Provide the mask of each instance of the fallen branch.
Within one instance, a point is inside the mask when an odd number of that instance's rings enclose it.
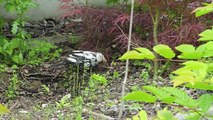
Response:
[[[86,109],[83,109],[83,113],[87,113],[95,116],[100,118],[102,120],[114,120],[116,119],[109,116],[107,116],[103,114],[101,114],[94,112],[91,111]]]

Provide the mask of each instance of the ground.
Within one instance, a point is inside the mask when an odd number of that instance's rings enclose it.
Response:
[[[68,68],[61,67],[55,68],[50,68],[51,65],[61,61],[59,60],[48,61],[36,67],[28,65],[22,66],[19,70],[19,78],[21,81],[20,86],[17,90],[17,95],[15,98],[10,100],[6,99],[4,93],[9,83],[9,79],[13,75],[9,68],[6,73],[1,73],[0,90],[0,103],[4,103],[10,109],[11,113],[1,116],[0,115],[0,120],[12,120],[16,119],[21,120],[33,120],[31,119],[40,120],[67,120],[78,119],[82,111],[82,119],[88,120],[91,116],[94,120],[111,119],[117,119],[120,103],[121,105],[121,93],[125,67],[125,61],[116,60],[105,65],[100,64],[97,68],[93,68],[92,73],[89,70],[84,73],[84,76],[80,76],[80,79],[85,81],[77,95],[73,90],[74,78],[75,80],[77,74],[75,70],[71,70]],[[156,81],[152,79],[152,72],[147,61],[144,62],[139,61],[135,62],[130,62],[129,77],[126,86],[125,92],[128,93],[135,90],[139,90],[146,85],[170,86],[172,85],[169,79],[160,78]],[[40,30],[44,30],[41,38],[43,38],[60,46],[64,51],[68,52],[76,47],[75,45],[69,43],[69,35],[70,29],[63,31],[59,28],[62,26],[58,26],[55,31],[49,32],[49,28],[38,28],[33,31],[34,37],[38,37]],[[174,107],[158,103],[150,104],[131,102],[126,102],[123,114],[123,119],[127,118],[131,118],[131,116],[137,114],[141,110],[146,110],[150,116],[155,116],[157,110],[167,107],[172,109]],[[88,81],[93,73],[102,76],[107,80],[107,84],[100,83],[93,87]],[[29,23],[28,26],[31,27],[36,24]],[[57,35],[53,34],[57,31]],[[49,19],[50,22],[53,19]],[[61,33],[67,33],[65,35]],[[11,36],[8,33],[7,36]],[[166,77],[169,74],[165,74]],[[81,97],[77,96],[81,95]]]

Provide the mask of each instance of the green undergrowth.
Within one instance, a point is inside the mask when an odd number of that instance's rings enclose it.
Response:
[[[135,101],[149,103],[154,104],[158,102],[164,103],[173,106],[178,106],[176,111],[168,110],[167,106],[164,110],[158,110],[156,115],[155,120],[178,120],[178,116],[173,113],[180,112],[184,112],[182,114],[186,120],[192,120],[211,119],[213,118],[211,108],[212,108],[213,98],[212,94],[213,86],[213,71],[212,67],[213,61],[212,62],[213,52],[213,29],[208,29],[199,34],[200,38],[199,40],[203,43],[197,47],[190,44],[183,44],[174,48],[181,53],[177,55],[168,45],[160,44],[154,46],[152,51],[144,47],[136,48],[135,49],[125,53],[124,55],[120,57],[120,60],[128,60],[126,59],[135,60],[149,60],[155,62],[161,60],[155,55],[158,54],[164,60],[166,65],[170,62],[179,62],[182,66],[176,70],[171,73],[172,77],[170,78],[173,84],[173,87],[167,86],[162,87],[154,86],[142,86],[142,90],[137,90],[130,93],[123,97],[122,100],[129,101]],[[196,16],[201,16],[208,13],[213,11],[213,7],[212,4],[205,4],[205,6],[197,8],[194,12],[196,12]],[[190,89],[201,90],[206,91],[204,95],[202,94],[195,98],[189,95],[186,91],[181,89],[185,87]],[[138,114],[132,117],[131,120],[146,120],[149,118],[145,110],[141,110]],[[162,74],[167,69],[159,69]],[[211,91],[210,93],[206,92]]]

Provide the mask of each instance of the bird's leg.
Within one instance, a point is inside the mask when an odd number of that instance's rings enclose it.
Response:
[[[90,65],[89,68],[89,77],[92,73],[92,62],[93,61],[89,60]]]
[[[82,64],[79,64],[79,67],[78,71],[79,69],[78,74],[78,81],[77,86],[78,90],[77,88],[77,93],[80,94],[81,86],[83,85],[84,79],[84,71],[85,67],[84,64],[84,60]]]
[[[73,91],[77,94],[78,95],[77,89],[78,91],[78,87],[79,75],[79,66],[81,65],[77,64],[76,65],[76,79],[74,79]],[[77,93],[76,93],[76,92],[77,92]]]
[[[83,76],[82,81],[82,85],[86,84],[85,83],[85,76],[87,69],[87,67],[86,66],[82,66],[84,67],[83,71],[83,75],[81,76]]]

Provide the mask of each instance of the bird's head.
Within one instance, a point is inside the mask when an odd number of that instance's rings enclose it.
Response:
[[[103,54],[101,53],[97,53],[96,58],[97,58],[97,62],[100,63],[100,62],[105,63],[107,63],[107,61]]]

